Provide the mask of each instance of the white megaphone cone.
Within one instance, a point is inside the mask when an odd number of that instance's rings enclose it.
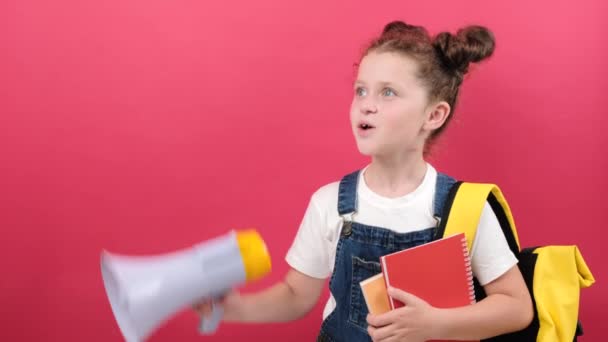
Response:
[[[113,254],[103,250],[101,257],[101,272],[106,292],[114,315],[122,334],[127,342],[139,342],[144,340],[173,315],[180,311],[205,298],[211,299],[219,296],[237,286],[260,278],[267,274],[271,267],[270,257],[262,239],[255,230],[231,231],[227,234],[198,244],[190,248],[155,256],[130,256]],[[221,309],[214,314],[214,321],[207,322],[201,329],[201,333],[212,333],[221,317]]]

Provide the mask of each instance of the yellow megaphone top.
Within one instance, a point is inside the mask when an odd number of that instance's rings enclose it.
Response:
[[[242,258],[245,270],[247,282],[256,280],[261,278],[270,272],[271,268],[271,259],[265,243],[256,230],[252,229],[240,231],[236,231],[236,237]]]

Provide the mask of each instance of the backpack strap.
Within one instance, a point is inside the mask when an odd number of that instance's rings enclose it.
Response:
[[[443,209],[444,209],[443,219],[439,228],[438,235],[444,237],[450,236],[464,231],[467,241],[467,245],[470,252],[475,238],[481,214],[486,202],[490,205],[499,222],[511,250],[516,254],[520,252],[520,245],[519,240],[511,211],[507,202],[498,186],[491,184],[463,182],[459,181],[454,184],[451,189]]]

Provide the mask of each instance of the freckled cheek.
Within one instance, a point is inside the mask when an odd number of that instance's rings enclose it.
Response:
[[[401,130],[403,126],[407,124],[407,116],[400,112],[388,111],[384,111],[383,114],[383,120],[388,128],[394,129],[397,130]]]
[[[413,121],[404,116],[397,117],[391,117],[392,120],[387,120],[383,126],[385,133],[397,142],[402,143],[405,141],[410,139],[410,137],[415,136],[417,131],[416,127]]]

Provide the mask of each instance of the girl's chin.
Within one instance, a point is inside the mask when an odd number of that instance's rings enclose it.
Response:
[[[365,156],[373,156],[375,153],[376,152],[374,148],[370,146],[367,146],[367,144],[362,144],[358,143],[357,145],[359,153]]]

